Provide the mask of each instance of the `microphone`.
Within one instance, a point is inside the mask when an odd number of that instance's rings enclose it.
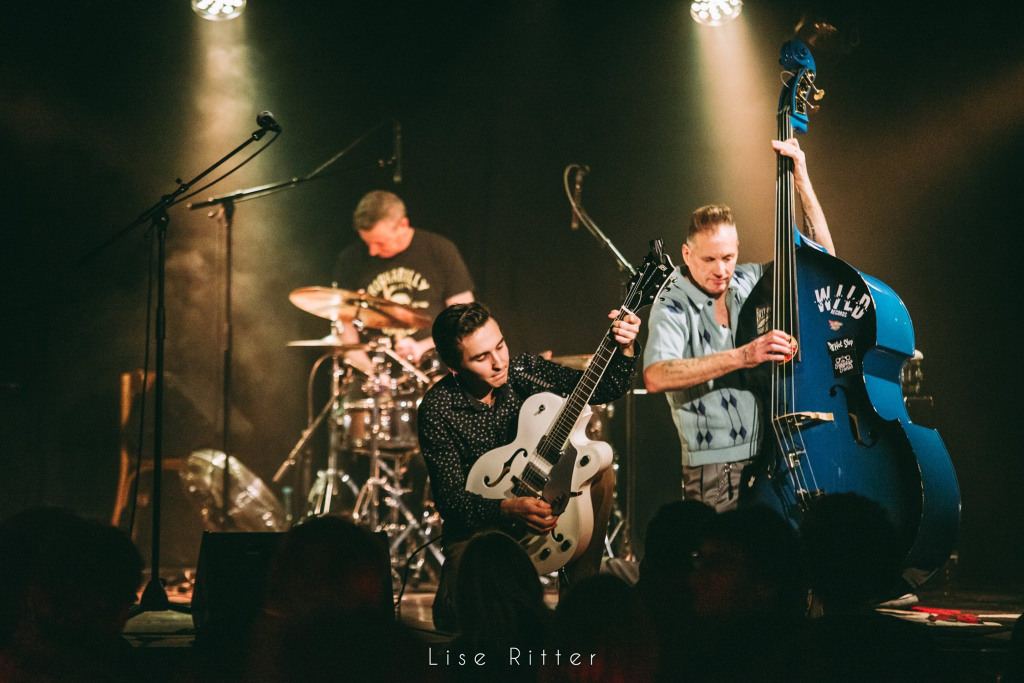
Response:
[[[267,111],[264,111],[259,113],[256,120],[257,124],[261,129],[268,130],[278,133],[282,132],[281,126],[277,122],[271,112]]]
[[[393,153],[394,167],[392,179],[394,184],[400,184],[402,181],[402,151],[401,126],[399,122],[395,120],[393,128]]]
[[[583,176],[589,172],[589,167],[585,165],[578,165],[575,175],[574,184],[573,205],[573,211],[570,226],[571,230],[577,230],[579,225],[579,213],[577,208],[580,204],[581,194],[581,187]]]

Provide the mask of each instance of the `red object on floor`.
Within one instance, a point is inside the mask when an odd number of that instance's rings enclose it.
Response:
[[[934,608],[922,606],[914,606],[910,609],[914,611],[928,613],[930,621],[954,621],[964,623],[982,623],[981,619],[973,614],[965,613],[960,610],[952,609]]]

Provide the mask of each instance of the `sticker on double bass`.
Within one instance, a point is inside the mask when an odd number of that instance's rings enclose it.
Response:
[[[852,337],[844,337],[826,341],[831,359],[834,376],[838,378],[860,372],[860,366],[857,355],[855,344]]]
[[[872,298],[868,292],[858,292],[856,284],[838,283],[836,285],[816,288],[814,292],[815,303],[819,311],[834,318],[851,318],[858,321],[872,306]]]

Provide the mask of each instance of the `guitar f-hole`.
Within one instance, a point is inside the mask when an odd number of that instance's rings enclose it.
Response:
[[[516,450],[508,460],[504,463],[501,471],[496,479],[492,483],[490,476],[484,476],[483,481],[484,485],[490,488],[493,488],[499,484],[511,470],[511,465],[515,458],[521,454],[526,455],[526,450],[522,448]]]

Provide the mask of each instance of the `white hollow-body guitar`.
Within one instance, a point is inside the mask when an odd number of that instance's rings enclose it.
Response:
[[[474,463],[467,478],[467,490],[489,499],[497,499],[529,496],[546,500],[559,520],[553,530],[542,534],[523,532],[520,541],[540,574],[556,571],[583,553],[590,543],[594,524],[590,493],[590,482],[613,463],[613,451],[607,443],[589,439],[584,432],[592,412],[588,404],[618,347],[607,332],[573,391],[565,398],[545,391],[528,397],[521,408],[516,439],[511,443],[485,453]],[[618,319],[649,305],[665,285],[673,266],[661,249],[661,239],[651,242],[651,250],[640,270],[630,279],[628,296],[619,310]]]

